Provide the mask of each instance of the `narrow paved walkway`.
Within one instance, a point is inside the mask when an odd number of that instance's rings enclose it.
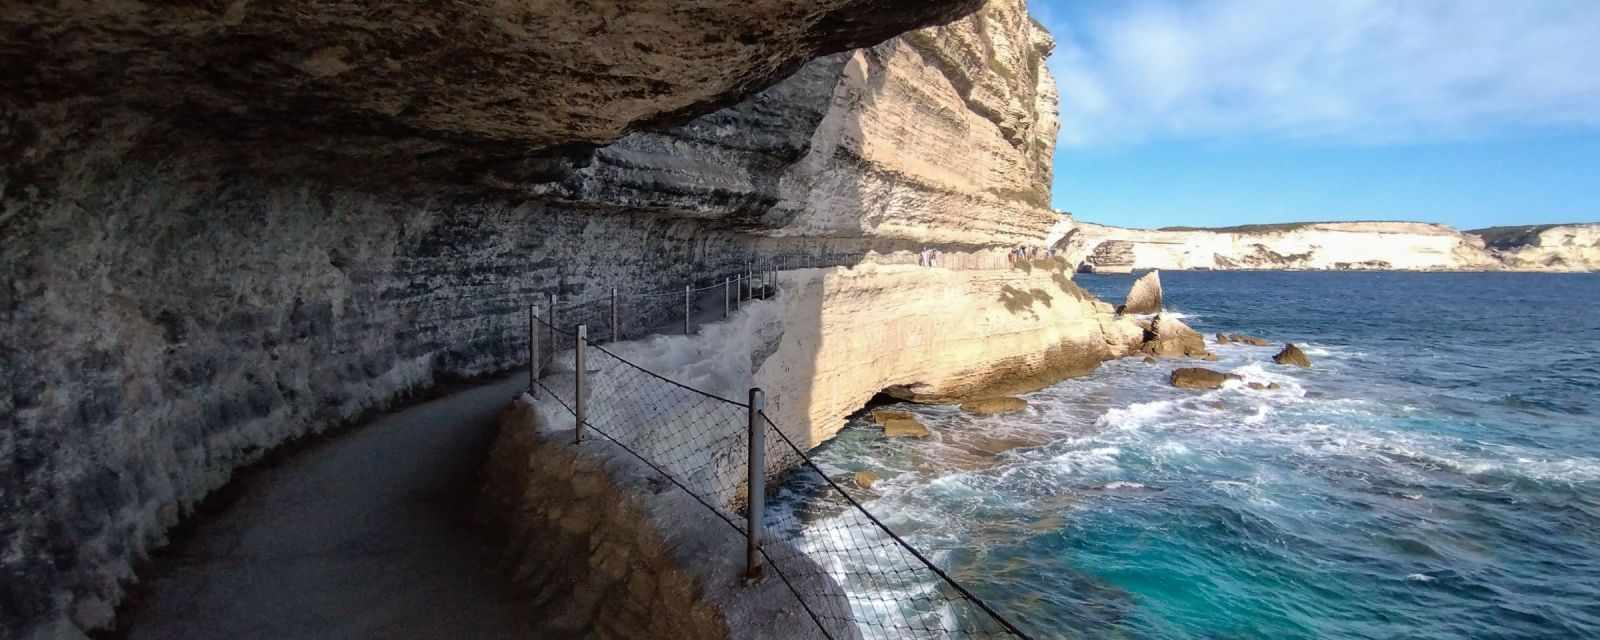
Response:
[[[505,577],[495,569],[496,550],[470,523],[479,466],[494,435],[494,417],[527,384],[525,375],[515,375],[395,412],[296,453],[284,463],[247,474],[233,490],[238,496],[225,509],[201,521],[156,560],[153,573],[138,590],[119,625],[128,638],[540,638]]]
[[[497,551],[485,533],[471,527],[471,512],[478,493],[478,470],[495,435],[495,417],[526,384],[526,373],[518,373],[389,414],[290,455],[285,462],[245,473],[226,489],[233,499],[216,513],[199,515],[188,531],[158,556],[119,618],[117,636],[136,640],[194,638],[551,638],[499,569]],[[692,329],[723,319],[723,292],[719,287],[694,297]],[[682,334],[682,315],[656,328],[657,333]]]

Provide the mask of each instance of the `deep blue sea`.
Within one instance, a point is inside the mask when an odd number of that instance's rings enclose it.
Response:
[[[1201,333],[1240,332],[1303,345],[1315,365],[1305,370],[1272,364],[1276,347],[1216,346],[1219,362],[1122,360],[1024,397],[1032,407],[1024,414],[976,418],[951,407],[897,405],[918,413],[934,432],[928,440],[885,439],[863,417],[815,454],[829,474],[867,470],[883,478],[861,493],[868,506],[986,599],[1040,638],[1600,638],[1600,275],[1220,272],[1163,272],[1167,305]],[[1209,392],[1179,390],[1166,384],[1172,368],[1199,365],[1233,371],[1251,381],[1278,382],[1278,391],[1255,391],[1240,385]],[[1121,301],[1132,277],[1079,275],[1078,283],[1107,301]]]

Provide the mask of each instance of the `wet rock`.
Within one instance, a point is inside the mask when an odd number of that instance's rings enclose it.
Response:
[[[877,475],[869,471],[857,471],[852,474],[852,478],[857,486],[863,489],[870,489],[877,480],[881,479]]]
[[[1147,356],[1142,359],[1142,363],[1149,364],[1155,364],[1157,361],[1153,356]]]
[[[1169,381],[1175,387],[1190,389],[1216,389],[1221,387],[1225,381],[1240,379],[1239,375],[1195,367],[1185,367],[1174,370]]]
[[[893,438],[898,437],[905,437],[920,438],[930,436],[930,431],[914,417],[904,419],[890,419],[883,426],[885,436]]]
[[[1155,317],[1145,335],[1145,342],[1141,350],[1149,355],[1166,358],[1172,358],[1188,356],[1199,357],[1208,354],[1203,337],[1178,319],[1162,313]]]
[[[1270,346],[1270,344],[1267,340],[1257,337],[1244,334],[1239,334],[1235,333],[1227,337],[1233,342],[1261,347]],[[1222,336],[1219,333],[1219,338]]]
[[[1274,382],[1270,383],[1250,382],[1247,386],[1254,390],[1276,390],[1280,389],[1280,385]]]
[[[930,432],[911,412],[896,410],[874,410],[871,414],[872,421],[882,426],[886,437],[913,437],[917,438],[930,436]]]
[[[1028,406],[1027,402],[1019,398],[1011,397],[1001,397],[975,400],[963,403],[959,406],[963,411],[979,415],[992,415],[1013,413],[1026,410]]]
[[[1288,343],[1280,352],[1273,357],[1273,361],[1278,364],[1285,365],[1292,365],[1304,368],[1308,368],[1312,365],[1307,355],[1294,344]]]
[[[1162,308],[1162,290],[1158,271],[1151,271],[1134,282],[1120,310],[1122,313],[1135,314],[1147,314],[1160,312]]]
[[[1215,336],[1215,342],[1219,345],[1226,345],[1230,343],[1229,338],[1225,335],[1221,333],[1217,333]]]

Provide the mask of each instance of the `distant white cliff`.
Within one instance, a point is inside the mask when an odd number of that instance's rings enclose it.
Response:
[[[1050,235],[1051,245],[1082,272],[1124,272],[1149,269],[1186,270],[1251,270],[1592,271],[1600,269],[1600,224],[1545,225],[1524,227],[1504,227],[1463,232],[1444,225],[1412,222],[1345,222],[1273,224],[1218,228],[1194,228],[1130,229],[1076,221],[1065,215]]]

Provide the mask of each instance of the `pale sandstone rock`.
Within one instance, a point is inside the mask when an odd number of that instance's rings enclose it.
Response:
[[[1020,398],[1010,397],[1000,397],[998,398],[988,398],[968,401],[960,405],[961,410],[978,415],[993,415],[1013,413],[1024,411],[1029,407],[1028,403]]]
[[[928,437],[931,433],[915,416],[904,418],[893,418],[886,420],[883,424],[884,437],[895,438],[900,437],[919,438]]]
[[[1187,357],[1198,357],[1210,355],[1206,350],[1204,339],[1200,334],[1176,318],[1166,314],[1160,314],[1155,317],[1145,331],[1145,341],[1140,350],[1154,356],[1166,358]]]
[[[1121,308],[1121,312],[1133,314],[1148,314],[1157,313],[1162,310],[1162,292],[1159,271],[1152,270],[1135,281],[1129,291]]]
[[[831,438],[852,414],[881,392],[912,401],[943,403],[1029,391],[1092,368],[1105,360],[1135,353],[1144,333],[1131,321],[1102,311],[1059,273],[995,271],[954,272],[906,266],[851,268],[780,273],[783,295],[769,303],[782,307],[772,315],[783,318],[781,334],[755,372],[756,385],[768,390],[769,414],[793,437],[812,446]],[[1027,293],[1027,302],[1018,302],[1017,293]]]

